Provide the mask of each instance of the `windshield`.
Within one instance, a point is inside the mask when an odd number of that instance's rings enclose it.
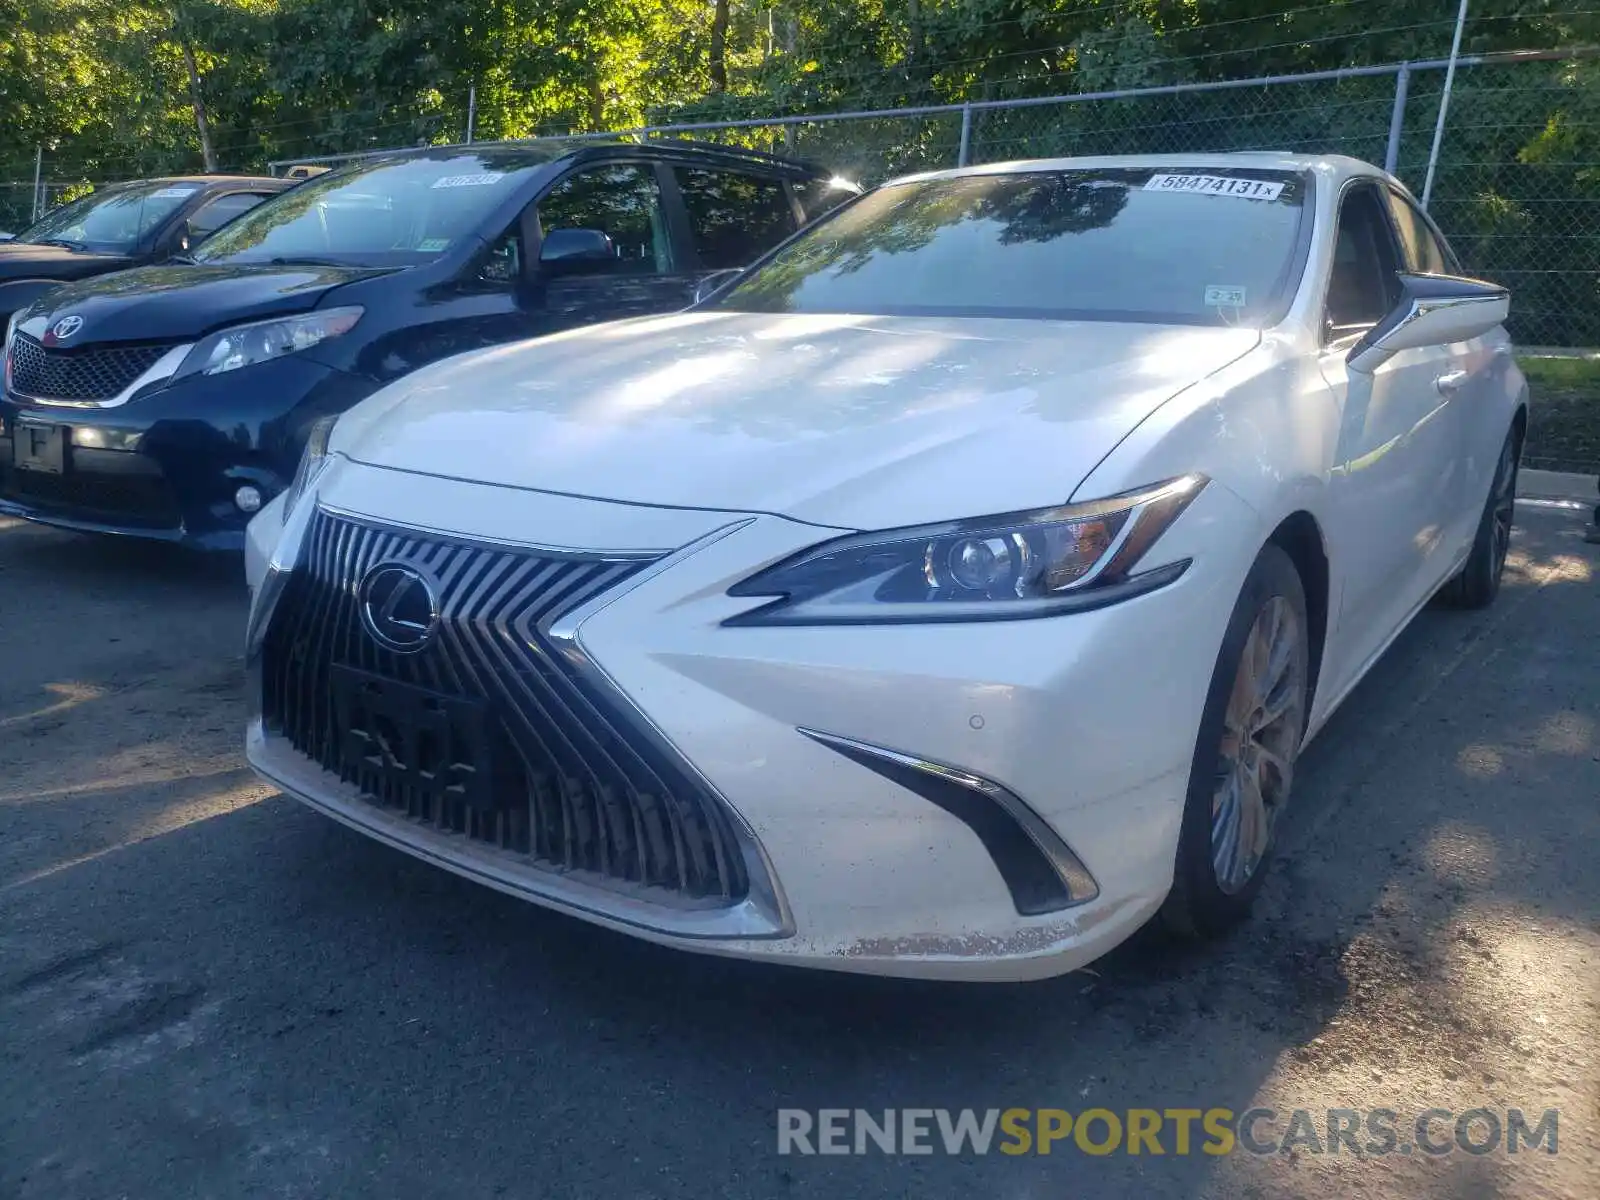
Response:
[[[77,248],[104,253],[131,253],[151,233],[204,186],[199,183],[153,181],[134,185],[99,190],[56,209],[18,236],[15,241],[39,244],[58,242]]]
[[[302,262],[366,266],[407,266],[434,260],[462,238],[475,234],[492,211],[525,180],[532,167],[497,171],[473,154],[447,158],[386,159],[319,175],[267,201],[217,232],[195,255],[196,261],[241,263]]]
[[[1297,267],[1306,188],[1302,175],[1254,169],[1138,169],[1033,171],[914,181],[880,188],[802,235],[715,301],[713,308],[761,312],[1047,318],[1211,325],[1256,324],[1275,309]]]

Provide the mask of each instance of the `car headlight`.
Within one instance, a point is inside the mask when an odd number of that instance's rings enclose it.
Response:
[[[337,420],[337,416],[328,416],[315,421],[310,429],[305,449],[290,485],[285,494],[281,515],[285,520],[327,465],[331,435]]]
[[[1179,577],[1190,563],[1185,559],[1136,574],[1137,563],[1208,482],[1195,473],[1133,493],[1090,503],[937,525],[847,536],[818,546],[764,570],[729,589],[730,596],[779,597],[772,604],[728,619],[730,625],[964,621],[1025,618],[1100,607],[1163,585]]]
[[[0,352],[0,359],[3,359],[4,385],[7,391],[11,389],[12,377],[11,350],[16,330],[25,310],[18,310],[10,316],[6,330],[3,348]]]
[[[188,354],[175,374],[180,377],[196,373],[215,375],[305,350],[330,338],[342,335],[355,326],[364,311],[360,306],[348,306],[225,328],[200,340]]]

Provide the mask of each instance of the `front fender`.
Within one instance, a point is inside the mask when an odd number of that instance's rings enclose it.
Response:
[[[1074,492],[1073,503],[1116,495],[1197,470],[1226,487],[1272,524],[1301,507],[1321,519],[1329,473],[1336,456],[1341,417],[1340,401],[1308,357],[1294,352],[1294,347],[1269,341],[1260,349],[1174,396],[1131,431]]]

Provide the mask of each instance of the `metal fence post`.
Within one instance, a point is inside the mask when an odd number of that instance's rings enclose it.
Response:
[[[468,107],[465,142],[470,145],[474,140],[476,110],[477,106],[476,99],[476,85],[474,80],[469,87]]]
[[[1453,37],[1452,46],[1439,105],[1436,122],[1421,199],[1421,207],[1426,213],[1430,203],[1441,144],[1443,138],[1463,32],[1467,17],[1469,0],[1461,0]]]
[[[41,201],[42,143],[36,146],[36,158],[33,185],[33,197],[30,223],[37,221],[40,215],[42,206]]]
[[[1408,94],[1411,69],[1409,63],[1402,61],[1396,75],[1395,92],[1385,158],[1385,170],[1392,175],[1396,174]]]
[[[962,105],[962,118],[957,166],[964,167],[968,164],[969,160],[973,110],[970,102]]]

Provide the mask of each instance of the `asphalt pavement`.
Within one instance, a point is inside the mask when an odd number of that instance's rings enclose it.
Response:
[[[1597,1197],[1600,1188],[1600,548],[1582,542],[1583,511],[1522,506],[1509,586],[1488,613],[1426,612],[1376,668],[1302,760],[1282,863],[1253,923],[1222,943],[1194,949],[1145,934],[1086,972],[1021,986],[920,984],[756,966],[669,952],[546,913],[409,860],[270,792],[242,767],[240,665],[245,598],[238,565],[0,521],[0,1198],[656,1198],[972,1197]],[[1088,1153],[1069,1136],[1044,1153],[779,1155],[779,1110],[1058,1109],[1265,1110],[1249,1151],[1179,1153],[1169,1128],[1153,1151]],[[1327,1135],[1328,1109],[1397,1113],[1395,1147],[1355,1153]],[[1454,1143],[1455,1116],[1473,1111],[1465,1140],[1479,1146],[1519,1108],[1530,1125],[1558,1110],[1540,1145],[1473,1153]],[[1413,1115],[1437,1108],[1438,1155],[1412,1143]]]

